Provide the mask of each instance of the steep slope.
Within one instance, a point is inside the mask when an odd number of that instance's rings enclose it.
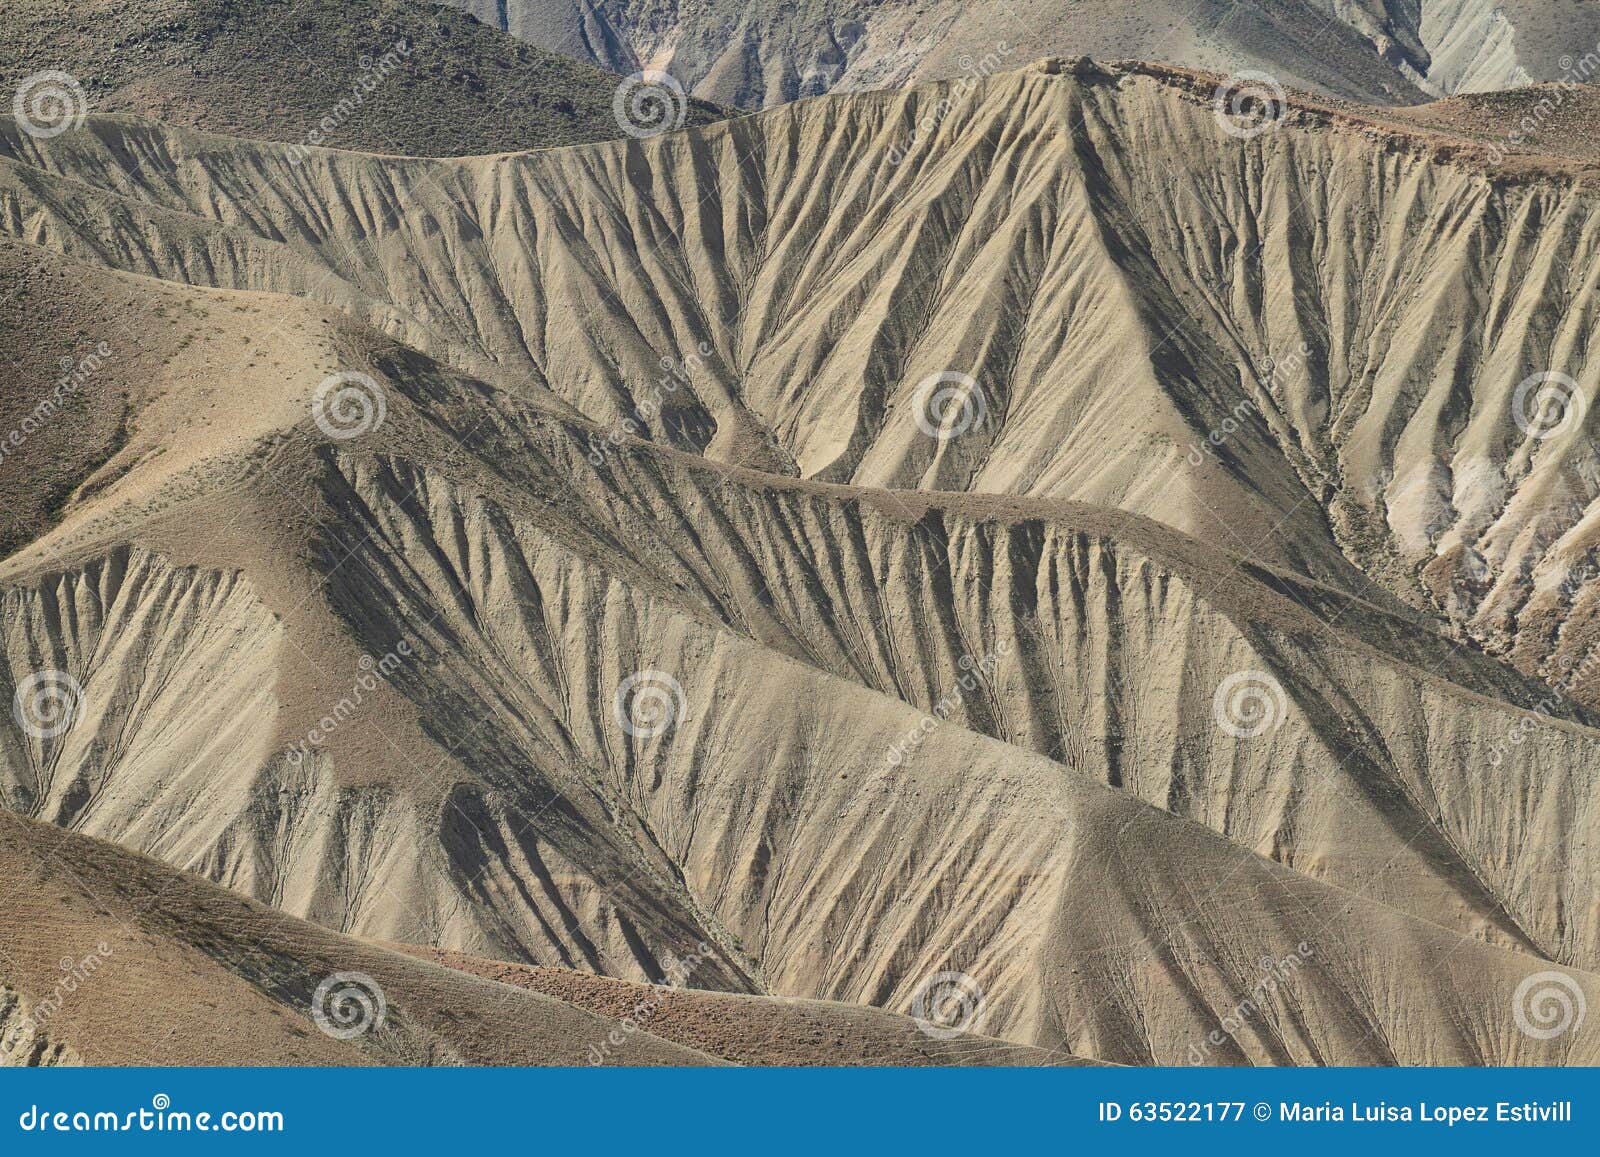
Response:
[[[1594,72],[1575,73],[1573,62],[1600,50],[1600,3],[1590,0],[1422,0],[1418,31],[1430,55],[1425,81],[1431,91],[1447,93],[1485,92],[1562,79],[1594,81]]]
[[[9,133],[0,207],[9,234],[89,259],[174,280],[301,294],[332,305],[474,375],[534,397],[554,397],[607,428],[594,453],[625,432],[770,472],[878,487],[1065,497],[1153,517],[1279,570],[1299,573],[1396,610],[1405,604],[1592,703],[1597,695],[1583,662],[1592,632],[1595,464],[1582,422],[1542,423],[1565,396],[1595,392],[1593,258],[1600,232],[1590,178],[1562,159],[1526,154],[1497,161],[1490,145],[1302,101],[1264,131],[1242,132],[1211,105],[1216,79],[1150,68],[1056,62],[985,81],[963,97],[942,84],[900,94],[828,98],[665,138],[460,162],[392,161],[320,151],[302,163],[229,140],[101,121],[49,141]],[[127,186],[115,158],[130,152],[153,157],[162,176]]]
[[[673,985],[631,985],[556,969],[529,969],[403,945],[378,946],[328,932],[113,846],[0,812],[0,861],[6,879],[0,934],[0,1064],[654,1064],[760,1063],[765,1064],[1080,1064],[1086,1062],[961,1032],[926,1034],[910,1019],[859,1006],[699,993],[682,986],[700,960],[693,952],[668,973]]]
[[[53,530],[5,563],[5,692],[28,690],[3,743],[5,796],[12,809],[131,845],[335,929],[645,980],[695,950],[694,986],[912,1009],[928,981],[958,971],[981,989],[982,1033],[1049,1051],[1119,1062],[1210,1062],[1552,1063],[1592,1056],[1582,1033],[1544,1039],[1518,1031],[1517,989],[1561,959],[1566,983],[1593,992],[1582,964],[1595,954],[1594,868],[1578,834],[1593,823],[1592,731],[1538,718],[1401,665],[1368,648],[1409,645],[1465,683],[1510,699],[1526,692],[1481,657],[1443,661],[1415,625],[1321,588],[1255,571],[1125,515],[849,490],[732,469],[628,440],[597,466],[587,456],[596,428],[454,373],[321,310],[273,298],[172,287],[216,320],[217,340],[257,330],[262,312],[305,327],[246,408],[205,430],[207,378],[174,375],[134,408],[105,485],[76,491]],[[330,432],[311,412],[332,364],[368,377],[364,430]],[[1262,730],[1215,707],[1220,684],[1238,672],[1277,672],[1286,691]],[[1494,778],[1474,774],[1485,742],[1526,730]],[[1328,641],[1295,597],[1364,622]],[[1259,1008],[1247,1030],[1210,1042],[1247,996]],[[93,301],[108,274],[77,268],[76,291]],[[172,334],[138,334],[158,365]],[[829,606],[841,646],[815,625]]]
[[[1287,84],[1374,103],[1408,103],[1422,96],[1409,78],[1428,66],[1415,26],[1414,5],[1382,0],[1245,2],[1150,0],[1133,5],[1105,0],[1027,0],[1004,2],[812,0],[791,4],[698,0],[667,4],[648,0],[556,0],[450,0],[484,20],[540,45],[624,74],[644,67],[668,71],[699,97],[753,109],[826,92],[884,88],[1018,67],[1041,57],[1071,55],[1164,61],[1217,71],[1266,70]]]
[[[550,146],[622,136],[625,130],[612,108],[619,80],[594,68],[516,40],[442,5],[404,0],[97,0],[68,7],[48,0],[13,0],[0,24],[0,89],[31,109],[46,131],[61,131],[73,115],[125,113],[211,131],[289,142],[415,155],[458,155]],[[692,124],[716,118],[716,111],[697,101],[682,110]]]
[[[1104,59],[1141,59],[1224,73],[1263,72],[1280,84],[1373,104],[1411,104],[1427,95],[1484,92],[1561,79],[1590,80],[1593,74],[1576,72],[1573,63],[1600,48],[1600,4],[1592,0],[1295,0],[1289,3],[1149,2],[1131,5],[1099,0],[1028,0],[1022,3],[862,3],[858,0],[813,0],[799,5],[756,5],[717,0],[664,4],[648,0],[609,0],[595,4],[565,0],[450,0],[458,7],[532,42],[624,74],[643,67],[667,70],[695,93],[715,101],[754,109],[820,93],[900,86],[1020,66],[1040,57],[1088,55]]]
[[[972,1034],[922,1031],[916,1020],[859,1005],[709,992],[689,988],[638,984],[566,970],[483,960],[452,952],[395,944],[401,951],[485,978],[539,992],[606,1015],[636,1018],[654,1034],[732,1062],[761,1065],[918,1065],[941,1064],[1026,1066],[1036,1064],[1075,1066],[1093,1063],[1058,1052],[1052,1053]]]
[[[444,939],[457,935],[406,881],[425,867],[430,824],[480,916],[498,912],[505,937],[522,907],[523,953],[543,960],[590,942],[606,954],[579,963],[637,974],[605,934],[616,917],[653,959],[698,926],[766,991],[907,1008],[920,982],[952,965],[979,980],[989,1005],[986,1033],[1114,1061],[1176,1061],[1255,986],[1256,961],[1302,950],[1319,960],[1273,1007],[1311,1018],[1303,1030],[1276,1020],[1223,1049],[1216,1059],[1376,1061],[1560,1060],[1586,1044],[1581,1035],[1547,1047],[1512,1029],[1510,992],[1547,963],[1490,947],[1245,855],[1219,837],[1087,783],[1081,775],[951,727],[901,766],[861,760],[917,728],[919,714],[712,634],[694,631],[640,602],[629,618],[562,649],[566,666],[589,654],[672,673],[689,705],[669,741],[606,718],[605,674],[549,709],[568,722],[553,728],[528,698],[454,728],[467,704],[428,684],[463,688],[462,675],[431,651],[401,683],[476,778],[455,784],[435,820],[407,767],[359,762],[344,743],[316,749],[314,779],[367,779],[367,791],[327,788],[307,799],[307,781],[272,776],[240,806],[228,837],[200,866],[222,871],[235,857],[276,851],[275,872],[285,880],[347,881],[353,903],[344,919],[393,926],[400,912],[414,911]],[[111,768],[87,822],[115,822],[120,808],[172,814],[133,768]],[[600,731],[583,764],[564,771],[548,751],[568,732]],[[661,916],[627,893],[622,840],[636,848],[633,869]],[[191,845],[220,804],[198,797],[185,807]],[[488,670],[474,696],[526,696]],[[570,921],[564,943],[537,939],[536,927],[558,916]],[[86,703],[104,702],[105,689],[89,680]],[[1220,882],[1197,896],[1184,880]],[[1405,881],[1414,869],[1397,861],[1389,869]],[[368,715],[338,732],[370,730]],[[681,632],[677,653],[659,649]],[[1138,976],[1136,995],[1117,984]],[[160,719],[145,711],[141,731]]]
[[[326,931],[124,850],[0,811],[0,869],[4,916],[0,920],[0,1064],[190,1065],[585,1064],[589,1048],[621,1029],[620,1020],[524,989],[493,983]],[[604,1055],[609,1064],[708,1064],[715,1059],[650,1035],[629,1031],[629,1047]]]

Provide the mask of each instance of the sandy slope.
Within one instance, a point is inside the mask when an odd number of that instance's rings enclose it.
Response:
[[[1594,193],[1576,163],[1530,153],[1495,162],[1480,133],[1465,141],[1333,106],[1299,105],[1280,128],[1244,142],[1224,133],[1209,99],[1216,80],[1148,68],[1057,63],[990,79],[965,98],[938,84],[901,94],[822,99],[671,138],[460,162],[392,161],[325,152],[296,167],[271,148],[109,121],[47,142],[11,135],[0,201],[10,234],[104,263],[179,281],[300,294],[335,306],[477,376],[540,398],[551,394],[608,428],[629,422],[661,442],[769,471],[872,486],[1060,496],[1123,509],[1375,600],[1401,599],[1540,675],[1580,661],[1594,627],[1592,504],[1600,476],[1581,422],[1541,439],[1512,420],[1532,376],[1551,372],[1593,391]],[[983,420],[961,437],[929,439],[919,425],[926,381],[941,371],[971,375],[983,399]],[[131,188],[118,157],[147,158]]]
[[[734,470],[629,442],[594,467],[586,427],[457,375],[321,310],[300,306],[300,356],[334,353],[382,378],[386,421],[362,440],[333,444],[304,418],[324,362],[280,365],[274,394],[233,393],[223,439],[200,428],[205,377],[172,380],[163,401],[137,407],[111,482],[68,503],[60,526],[7,563],[5,651],[11,684],[45,661],[74,673],[85,690],[79,721],[60,737],[6,736],[6,793],[13,809],[130,844],[333,928],[644,979],[703,941],[717,948],[695,979],[709,988],[909,1008],[919,982],[950,967],[978,978],[990,1036],[1101,1060],[1177,1062],[1260,983],[1260,964],[1306,948],[1314,961],[1274,995],[1274,1012],[1207,1060],[1545,1062],[1587,1055],[1584,1037],[1538,1043],[1513,1028],[1511,994],[1548,957],[1579,965],[1595,953],[1594,867],[1575,835],[1592,821],[1591,731],[1541,722],[1489,780],[1474,755],[1522,718],[1504,703],[1533,693],[1484,659],[1439,660],[1419,627],[1325,589],[1248,570],[1160,527],[1078,508],[854,491]],[[1259,667],[1291,689],[1269,738],[1235,741],[1209,721],[1218,679]],[[646,669],[677,679],[683,701],[666,735],[628,734],[612,699],[626,675]],[[297,764],[286,755],[372,665],[405,644],[406,658]],[[1000,660],[931,741],[907,745],[931,700],[986,651]],[[185,290],[226,335],[254,323],[220,306],[237,295]],[[1297,598],[1361,621],[1332,638]],[[108,275],[76,269],[85,301]],[[253,298],[256,307],[292,317],[287,301]],[[1454,674],[1445,683],[1393,654]]]
[[[0,849],[6,918],[0,924],[0,1063],[23,1064],[676,1064],[1082,1064],[1078,1059],[964,1033],[930,1036],[909,1019],[858,1006],[725,995],[617,982],[558,969],[531,969],[405,945],[374,945],[326,931],[116,847],[0,812]],[[384,1014],[365,1031],[341,1037],[323,1030],[313,1011],[321,1007],[335,1030],[364,1023],[367,1012],[340,1021],[332,1003],[317,1004],[318,986],[330,975],[355,972],[369,1002],[381,992]],[[688,957],[683,974],[692,980],[695,957]]]
[[[532,990],[614,1017],[634,1017],[653,1034],[734,1062],[759,1065],[1036,1065],[1079,1065],[1090,1063],[1075,1057],[965,1033],[946,1037],[921,1031],[914,1020],[859,1005],[711,992],[687,987],[639,984],[564,969],[536,967],[488,960],[412,945],[391,945],[401,951],[498,982]]]
[[[0,921],[0,1062],[138,1065],[582,1064],[590,1045],[619,1029],[619,1021],[538,994],[470,977],[303,922],[119,848],[0,812],[0,864],[3,868],[4,921]],[[312,1014],[319,985],[329,976],[350,971],[369,978],[383,995],[384,1016],[372,1012],[370,1030],[341,1039],[321,1029]],[[611,1053],[608,1064],[705,1064],[713,1059],[644,1033],[630,1033],[629,1048]],[[324,1002],[333,1029],[353,1027],[367,1015],[346,1021]],[[361,982],[370,1002],[375,989]]]
[[[0,565],[5,693],[44,667],[68,671],[84,690],[72,728],[53,735],[0,732],[0,784],[10,809],[132,846],[332,929],[644,981],[702,942],[715,948],[694,976],[704,988],[910,1010],[920,983],[945,970],[967,972],[985,993],[984,1034],[1093,1060],[1181,1063],[1249,998],[1262,1007],[1203,1060],[1239,1063],[1594,1063],[1593,1032],[1542,1040],[1518,1029],[1518,986],[1555,965],[1591,995],[1600,946],[1594,827],[1600,750],[1586,711],[1509,668],[1442,635],[1513,599],[1588,597],[1539,573],[1566,563],[1546,533],[1572,510],[1549,495],[1584,478],[1586,440],[1521,441],[1504,408],[1526,366],[1555,350],[1587,382],[1590,310],[1548,315],[1554,284],[1585,300],[1596,227],[1590,185],[1543,160],[1491,168],[1480,146],[1319,105],[1247,144],[1223,133],[1205,99],[1211,81],[1159,70],[1057,63],[996,80],[947,115],[898,166],[883,157],[944,90],[822,100],[662,140],[442,163],[324,152],[295,167],[275,147],[106,119],[50,142],[10,133],[0,203],[8,277],[51,303],[39,330],[6,331],[24,398],[36,396],[64,321],[117,351],[72,397],[86,435],[19,449],[51,465],[55,504],[24,508],[33,542]],[[918,382],[958,364],[991,390],[987,420],[963,437],[929,438],[916,421]],[[385,418],[358,438],[337,438],[309,417],[320,382],[340,369],[369,375]],[[1447,448],[1487,456],[1450,507],[1393,485]],[[1264,727],[1225,727],[1217,689],[1241,674],[1263,695]],[[705,351],[632,438],[608,434],[701,341]],[[1181,455],[1247,396],[1255,400],[1213,464],[1189,472]],[[642,728],[617,693],[647,671],[672,719]],[[1513,641],[1529,673],[1574,638],[1536,639],[1525,614]],[[1466,559],[1502,582],[1453,592],[1441,565]],[[1265,372],[1289,340],[1308,343],[1304,373]],[[1165,154],[1194,162],[1177,185],[1152,160]],[[1489,311],[1493,342],[1468,327],[1472,306]],[[148,157],[132,187],[118,157]]]

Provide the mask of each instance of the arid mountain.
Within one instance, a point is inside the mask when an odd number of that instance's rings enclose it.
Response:
[[[1283,83],[1372,103],[1411,103],[1425,98],[1413,79],[1428,59],[1406,5],[1377,0],[1331,3],[1327,0],[1152,0],[1135,4],[1110,0],[886,0],[802,0],[798,3],[738,0],[599,0],[451,0],[486,21],[534,43],[622,74],[647,69],[667,71],[697,96],[726,105],[755,109],[826,92],[892,88],[931,80],[1008,71],[1043,57],[1088,55],[1103,60],[1144,58],[1225,72],[1268,71]]]
[[[0,1064],[271,1065],[461,1064],[466,1063],[579,1064],[620,1025],[618,1020],[535,992],[470,977],[306,923],[122,849],[0,811],[0,861],[5,917],[0,923]],[[604,1055],[613,1064],[711,1064],[717,1059],[644,1033],[629,1033],[628,1047]]]
[[[814,0],[785,4],[740,0],[452,0],[457,6],[534,43],[622,74],[645,68],[668,71],[697,96],[750,109],[826,92],[884,88],[1016,68],[1041,57],[1088,55],[1102,60],[1139,59],[1225,73],[1264,72],[1280,84],[1373,104],[1410,104],[1432,95],[1507,89],[1538,81],[1595,79],[1575,72],[1573,62],[1600,48],[1600,0],[1147,0],[1134,4],[1109,0],[938,0],[932,4],[905,0]]]
[[[1593,73],[1574,73],[1574,62],[1600,49],[1600,3],[1595,0],[1421,0],[1418,29],[1430,56],[1425,81],[1430,91],[1441,93],[1487,92],[1560,79],[1595,81]],[[1415,4],[1393,3],[1393,9],[1413,8]]]
[[[619,78],[512,38],[443,5],[411,0],[94,0],[67,6],[49,0],[11,0],[0,23],[0,89],[37,109],[52,127],[63,115],[123,113],[211,131],[279,141],[395,154],[449,156],[553,146],[623,136],[613,106]],[[696,101],[681,110],[689,124],[714,120],[717,111]]]
[[[327,931],[108,844],[0,811],[0,852],[6,919],[0,923],[0,1064],[279,1065],[451,1064],[698,1065],[726,1063],[791,1064],[1081,1064],[1087,1062],[966,1033],[925,1034],[914,1021],[867,1007],[696,992],[686,986],[698,961],[693,954],[669,969],[671,984],[632,985],[559,969],[531,969],[401,945],[379,946]]]
[[[1598,232],[1582,163],[1521,152],[1496,162],[1496,147],[1329,107],[1298,104],[1261,136],[1231,125],[1209,100],[1216,80],[1163,70],[1056,63],[994,78],[951,107],[952,86],[812,102],[670,138],[477,160],[396,162],[328,152],[308,160],[223,139],[101,121],[61,138],[8,134],[0,198],[14,237],[165,280],[302,295],[335,307],[470,375],[601,423],[599,451],[618,430],[770,473],[864,486],[1065,498],[1145,515],[1258,561],[1439,622],[1545,677],[1587,636],[1589,522],[1597,474],[1581,425],[1529,426],[1547,380],[1591,389],[1593,311],[1582,308]],[[926,405],[954,388],[965,428],[930,438]],[[1507,629],[1570,606],[1565,637]],[[118,159],[130,153],[149,159],[131,184]]]
[[[401,943],[600,1015],[695,950],[694,988],[660,1015],[662,1044],[739,1060],[780,1059],[735,1020],[774,997],[915,1014],[937,990],[969,1030],[1053,1059],[1138,1063],[1596,1063],[1600,1037],[1526,1032],[1530,985],[1586,1000],[1600,978],[1600,867],[1587,838],[1600,810],[1591,507],[1600,490],[1583,399],[1595,394],[1596,185],[1588,158],[1494,138],[1451,106],[1432,116],[1322,102],[1215,104],[1219,76],[1076,60],[899,92],[831,96],[668,136],[450,161],[311,151],[111,117],[50,137],[0,122],[0,274],[25,311],[2,335],[16,378],[0,484],[14,522],[0,576],[0,681],[18,726],[0,733],[0,788],[11,811],[130,847],[344,935]],[[870,1017],[859,1031],[892,1055],[911,1047],[904,1022]],[[798,1021],[825,1034],[832,1007],[809,1004]]]
[[[913,1020],[861,1005],[713,992],[686,986],[643,985],[569,970],[492,961],[414,945],[391,945],[401,951],[487,979],[541,993],[606,1016],[636,1018],[655,1035],[735,1063],[759,1065],[936,1065],[1025,1066],[1039,1064],[1074,1066],[1094,1064],[1061,1052],[1050,1052],[971,1034],[926,1033]]]

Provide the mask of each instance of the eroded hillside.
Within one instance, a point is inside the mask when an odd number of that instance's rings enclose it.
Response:
[[[109,351],[65,397],[87,434],[21,444],[15,461],[52,464],[53,503],[26,507],[26,543],[0,564],[0,689],[33,713],[0,740],[0,786],[12,811],[131,847],[339,932],[643,981],[704,943],[696,988],[913,1010],[926,978],[957,969],[982,987],[983,1033],[1065,1058],[1177,1064],[1272,971],[1263,1015],[1201,1059],[1231,1063],[1593,1063],[1592,1037],[1519,1032],[1523,981],[1558,964],[1587,993],[1600,960],[1594,827],[1600,762],[1586,665],[1562,685],[1562,657],[1584,654],[1591,457],[1580,398],[1593,392],[1594,187],[1582,173],[1534,156],[1504,163],[1444,132],[1404,132],[1344,109],[1298,103],[1258,133],[1219,121],[1208,79],[1158,69],[1055,62],[993,80],[951,105],[947,88],[819,100],[657,139],[444,162],[282,148],[110,118],[44,141],[8,125],[0,165],[0,270],[51,307],[7,339],[35,391],[65,320]],[[1530,407],[1525,382],[1543,364],[1571,377],[1564,415]]]
[[[1547,678],[1580,661],[1593,625],[1591,506],[1598,472],[1581,421],[1540,424],[1541,407],[1594,390],[1595,197],[1587,180],[1529,158],[1503,165],[1439,133],[1404,134],[1340,111],[1297,105],[1267,132],[1229,133],[1208,101],[1210,85],[1179,74],[1078,64],[998,76],[919,131],[949,89],[816,101],[669,138],[462,162],[399,161],[324,152],[297,166],[269,148],[107,121],[46,142],[13,133],[0,208],[12,236],[120,268],[185,282],[290,293],[331,304],[461,369],[536,398],[552,395],[614,434],[622,430],[763,471],[877,487],[1064,497],[1144,514],[1248,556],[1376,600],[1401,600]],[[1561,630],[1514,629],[1560,616]]]

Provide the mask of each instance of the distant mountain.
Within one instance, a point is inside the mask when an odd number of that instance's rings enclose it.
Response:
[[[826,91],[897,87],[925,80],[1014,69],[1041,57],[1087,55],[1100,59],[1136,58],[1168,61],[1225,72],[1262,69],[1284,83],[1371,103],[1409,103],[1423,98],[1402,64],[1425,56],[1413,30],[1389,15],[1384,0],[1358,0],[1338,7],[1362,15],[1363,32],[1332,16],[1329,0],[995,0],[682,0],[453,0],[484,20],[541,45],[622,73],[644,68],[668,70],[701,98],[746,108],[768,106]]]
[[[69,6],[50,0],[12,0],[0,21],[0,84],[7,112],[33,105],[45,117],[71,112],[128,113],[215,132],[347,149],[414,155],[461,155],[546,147],[625,135],[614,106],[621,78],[506,35],[448,6],[402,0],[90,0]],[[717,109],[684,100],[675,111],[687,124],[717,119]]]
[[[825,91],[891,87],[971,73],[1016,67],[1045,56],[1087,55],[1102,59],[1142,59],[1222,72],[1263,71],[1285,85],[1374,104],[1412,104],[1423,95],[1486,90],[1560,78],[1600,42],[1600,0],[1101,0],[680,0],[452,0],[481,18],[535,43],[621,73],[647,68],[668,70],[700,96],[740,107],[767,106]]]
[[[1430,55],[1424,81],[1429,90],[1443,94],[1483,92],[1563,79],[1596,81],[1600,75],[1580,66],[1585,57],[1600,58],[1600,0],[1421,0],[1417,29]],[[1399,11],[1416,6],[1399,0],[1388,0],[1388,7]]]

